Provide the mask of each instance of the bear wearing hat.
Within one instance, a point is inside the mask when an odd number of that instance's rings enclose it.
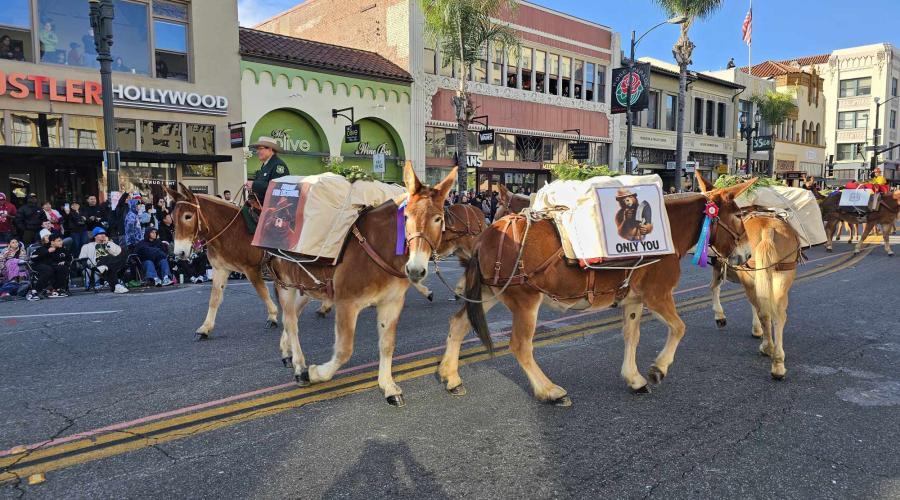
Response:
[[[619,209],[615,216],[615,220],[619,236],[628,241],[642,241],[653,229],[649,203],[646,202],[640,203],[636,194],[633,190],[623,187],[618,189],[616,195],[616,199],[619,205]]]
[[[283,160],[276,155],[282,151],[279,144],[273,137],[260,137],[255,143],[250,145],[251,148],[256,150],[256,154],[261,163],[260,169],[256,173],[252,180],[248,180],[247,185],[259,201],[261,207],[264,204],[267,189],[270,181],[290,174],[287,166]]]

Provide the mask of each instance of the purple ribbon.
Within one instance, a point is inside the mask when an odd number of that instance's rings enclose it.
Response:
[[[701,231],[700,237],[697,244],[692,261],[694,265],[698,265],[702,268],[706,268],[708,261],[708,249],[711,230],[712,218],[708,215],[705,217]]]
[[[405,209],[407,205],[407,201],[405,199],[399,206],[397,211],[396,246],[396,256],[405,255],[406,251]]]

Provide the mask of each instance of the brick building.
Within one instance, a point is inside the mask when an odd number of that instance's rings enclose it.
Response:
[[[589,143],[590,163],[616,164],[612,144],[614,121],[610,119],[607,95],[611,77],[610,69],[619,65],[619,39],[612,29],[523,1],[514,12],[501,15],[500,20],[516,30],[521,40],[521,51],[512,51],[502,47],[486,47],[484,58],[472,68],[469,88],[480,115],[488,115],[490,127],[496,131],[494,145],[479,146],[474,134],[484,126],[475,124],[470,132],[470,157],[466,159],[479,190],[493,189],[499,182],[516,191],[534,191],[550,178],[545,164],[558,162],[568,156],[568,144],[580,137],[572,129],[580,129],[582,140]],[[441,65],[442,55],[426,41],[423,18],[417,1],[395,0],[374,3],[369,0],[309,0],[257,26],[261,30],[377,52],[410,73],[413,78],[410,122],[411,138],[406,156],[430,183],[444,176],[455,162],[455,112],[450,100],[457,85],[458,68]]]

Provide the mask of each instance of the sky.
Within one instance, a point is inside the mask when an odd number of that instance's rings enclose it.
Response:
[[[753,5],[753,64],[766,60],[783,60],[804,56],[828,53],[835,49],[884,42],[900,46],[900,0],[754,0]],[[731,56],[738,65],[747,65],[748,49],[741,38],[741,27],[751,0],[725,0],[722,7],[708,19],[699,21],[692,26],[690,36],[695,45],[692,70],[714,70],[724,68]],[[627,53],[631,30],[637,30],[637,36],[667,17],[653,0],[532,0],[537,4],[610,27],[620,33],[623,50]],[[678,37],[678,27],[666,25],[659,28],[645,37],[638,47],[636,57],[650,57],[673,62],[671,48]],[[238,0],[241,26],[251,26],[297,4],[300,0]]]

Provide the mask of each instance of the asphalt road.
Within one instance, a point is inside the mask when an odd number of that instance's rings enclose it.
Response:
[[[750,337],[750,310],[732,286],[725,289],[729,327],[718,331],[705,300],[709,271],[687,266],[677,295],[688,331],[667,379],[647,395],[631,395],[619,377],[623,347],[615,310],[585,316],[543,311],[537,359],[550,378],[567,389],[575,404],[566,410],[535,402],[523,373],[510,355],[484,360],[476,342],[461,373],[469,393],[462,398],[448,395],[434,377],[432,357],[441,355],[449,317],[458,306],[435,278],[429,281],[437,297],[431,304],[411,290],[400,326],[395,373],[408,403],[402,410],[387,405],[373,384],[371,363],[377,361],[374,313],[361,315],[354,355],[345,372],[330,385],[298,390],[279,361],[278,330],[264,330],[265,310],[247,283],[231,282],[212,341],[194,343],[192,333],[205,316],[208,285],[120,296],[81,294],[67,299],[0,304],[0,451],[0,496],[53,498],[236,497],[275,498],[368,498],[390,496],[425,498],[641,498],[900,498],[900,332],[895,304],[900,293],[900,264],[879,249],[853,260],[842,242],[831,256],[815,248],[792,292],[786,336],[788,379],[777,383],[769,377],[769,361],[756,355],[757,340]],[[333,319],[318,319],[311,307],[301,316],[301,340],[308,362],[324,362],[331,356]],[[666,338],[663,324],[645,321],[637,361],[645,372]],[[488,315],[494,332],[508,328],[509,314],[497,307]],[[454,264],[444,266],[452,279],[459,275]]]

